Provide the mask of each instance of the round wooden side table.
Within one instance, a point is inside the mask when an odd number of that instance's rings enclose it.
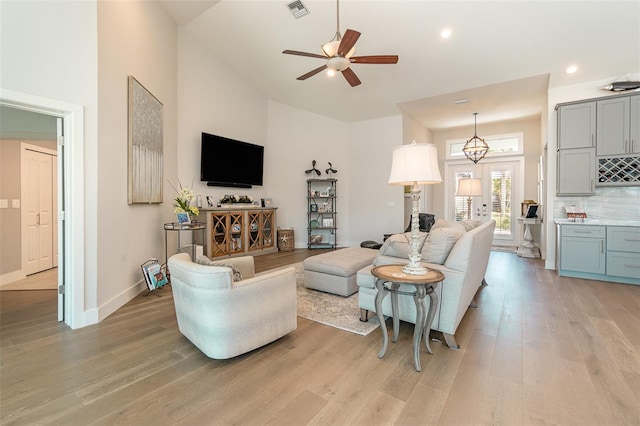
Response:
[[[425,343],[428,353],[432,353],[429,341],[429,333],[438,303],[438,298],[435,288],[445,278],[442,272],[430,269],[425,275],[411,275],[402,271],[404,265],[392,265],[375,266],[371,272],[376,278],[375,284],[377,291],[375,299],[376,312],[381,328],[383,340],[383,345],[377,356],[382,359],[388,346],[388,335],[386,325],[382,311],[382,303],[387,294],[391,292],[391,300],[393,323],[393,343],[397,341],[399,329],[398,304],[398,294],[412,295],[416,306],[416,318],[413,337],[413,344],[414,366],[417,371],[421,371],[419,353],[420,341],[424,334]],[[415,292],[407,292],[399,289],[401,284],[407,284],[415,286]],[[425,316],[424,298],[427,294],[430,298],[429,310]]]

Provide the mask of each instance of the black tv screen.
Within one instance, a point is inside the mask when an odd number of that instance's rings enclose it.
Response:
[[[264,146],[257,145],[203,132],[201,142],[201,170],[200,181],[206,181],[209,186],[235,187],[248,188],[254,185],[263,186],[263,172]]]

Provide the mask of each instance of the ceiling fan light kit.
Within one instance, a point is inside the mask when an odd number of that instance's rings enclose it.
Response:
[[[398,60],[398,55],[384,55],[352,57],[355,52],[355,45],[360,35],[358,31],[347,29],[343,37],[341,36],[339,28],[339,0],[337,0],[337,28],[334,38],[321,46],[322,55],[312,53],[290,50],[283,51],[283,54],[312,57],[327,60],[326,64],[311,71],[297,78],[299,80],[304,80],[326,69],[334,72],[341,71],[347,82],[353,87],[362,83],[350,67],[351,63],[374,64],[396,64]]]

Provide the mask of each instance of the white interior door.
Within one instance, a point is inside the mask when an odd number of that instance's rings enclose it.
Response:
[[[56,166],[55,151],[47,150],[43,148],[22,144],[21,167],[22,197],[23,249],[23,271],[28,275],[52,268],[54,264],[53,258],[54,254],[54,231],[53,218],[55,209],[54,192],[54,179]]]

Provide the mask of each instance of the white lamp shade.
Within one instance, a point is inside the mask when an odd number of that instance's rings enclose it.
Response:
[[[482,187],[480,178],[466,178],[458,180],[458,189],[456,195],[457,196],[473,197],[482,195]]]
[[[439,171],[436,146],[432,144],[418,143],[414,143],[397,147],[393,151],[392,167],[388,183],[394,185],[412,185],[417,183],[419,185],[441,183],[442,179]]]

